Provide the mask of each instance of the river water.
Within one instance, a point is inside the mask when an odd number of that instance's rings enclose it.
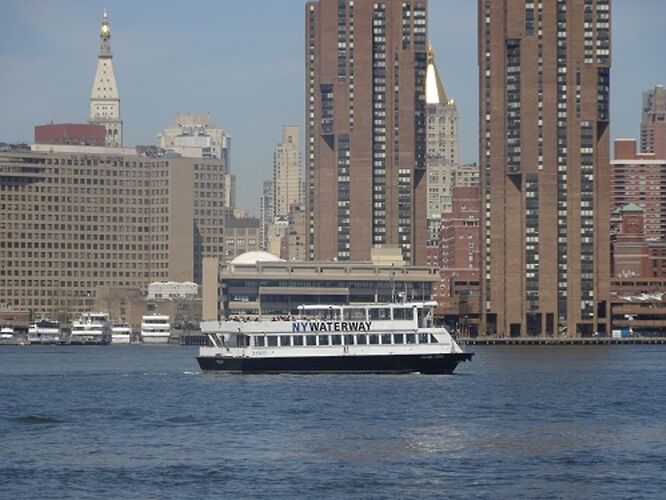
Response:
[[[666,346],[476,346],[473,362],[460,365],[453,376],[400,375],[224,375],[199,373],[194,348],[149,346],[53,347],[0,347],[0,352],[0,498],[13,498],[471,498],[664,498],[666,487]]]

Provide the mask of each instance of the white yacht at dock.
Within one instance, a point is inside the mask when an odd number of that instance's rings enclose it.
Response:
[[[7,326],[3,326],[0,330],[0,345],[23,345],[27,344],[27,340],[24,338],[20,338],[16,332],[13,327]]]
[[[42,319],[29,326],[28,333],[28,340],[30,344],[59,344],[63,339],[62,330],[59,322],[46,319]]]
[[[141,330],[141,338],[142,342],[152,344],[167,344],[169,341],[171,333],[171,327],[169,321],[169,316],[153,314],[154,315],[144,315],[142,319]]]
[[[115,323],[112,327],[112,344],[129,344],[131,341],[131,327],[126,323]]]
[[[83,313],[78,321],[73,322],[69,343],[81,345],[100,345],[109,344],[112,338],[111,325],[108,314],[99,312]]]

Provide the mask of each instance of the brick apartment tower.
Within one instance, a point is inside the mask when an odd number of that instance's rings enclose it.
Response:
[[[426,251],[426,168],[425,155],[426,133],[425,85],[427,61],[427,0],[375,0],[321,0],[306,3],[306,200],[309,259],[369,260],[372,247],[401,247],[406,263],[424,264]]]
[[[584,335],[607,332],[610,263],[609,250],[609,132],[610,0],[478,0],[480,122],[480,172],[482,188],[482,332],[503,336],[536,335]]]

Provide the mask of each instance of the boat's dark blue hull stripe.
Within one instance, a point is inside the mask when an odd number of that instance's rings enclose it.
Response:
[[[367,355],[316,357],[266,358],[243,358],[201,357],[197,358],[200,368],[205,371],[224,371],[250,373],[315,373],[338,372],[373,373],[401,373],[418,372],[432,374],[447,374],[452,372],[460,362],[471,360],[473,353],[451,353],[449,354],[417,355]]]

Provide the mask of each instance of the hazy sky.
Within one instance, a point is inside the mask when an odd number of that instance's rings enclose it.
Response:
[[[226,0],[222,1],[118,0],[0,0],[0,142],[33,141],[33,125],[51,122],[82,122],[87,119],[89,98],[97,60],[99,26],[104,5],[109,11],[115,72],[120,93],[125,145],[154,143],[156,135],[175,118],[176,112],[207,112],[232,138],[232,170],[237,176],[237,204],[256,213],[263,179],[271,177],[273,145],[280,139],[282,124],[304,124],[304,0]],[[656,84],[666,84],[666,0],[613,0],[612,136],[616,137],[639,137],[641,93]],[[477,158],[477,131],[476,0],[430,0],[429,29],[440,72],[448,95],[457,101],[460,118],[461,161],[472,162]]]

